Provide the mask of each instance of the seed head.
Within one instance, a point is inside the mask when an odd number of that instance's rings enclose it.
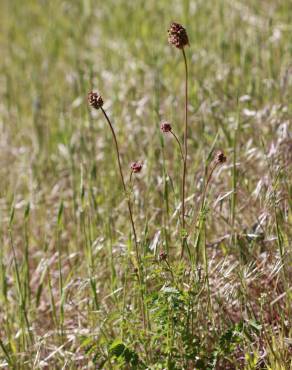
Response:
[[[159,258],[160,261],[165,261],[167,258],[167,253],[163,251],[161,253],[160,251]]]
[[[216,154],[215,159],[215,163],[217,164],[221,164],[225,163],[227,159],[223,151],[218,151]]]
[[[143,164],[140,162],[135,162],[131,164],[131,169],[133,173],[138,173],[142,170]]]
[[[173,22],[170,27],[168,31],[168,41],[169,43],[177,48],[182,49],[187,45],[189,45],[189,42],[187,33],[185,29],[181,24]]]
[[[102,96],[95,92],[93,92],[92,91],[88,93],[88,102],[90,106],[96,109],[98,109],[102,107],[103,105],[103,101]]]
[[[167,122],[162,122],[160,127],[162,132],[166,133],[171,131],[172,129],[171,124]]]

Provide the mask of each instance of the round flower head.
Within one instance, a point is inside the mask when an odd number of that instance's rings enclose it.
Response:
[[[140,162],[135,162],[131,164],[131,169],[133,173],[138,173],[142,170],[143,164]]]
[[[181,24],[173,22],[170,27],[168,31],[168,41],[169,43],[177,48],[182,49],[187,45],[189,45],[189,42],[187,33],[185,29]]]
[[[167,122],[162,122],[160,127],[162,132],[166,133],[171,131],[172,129],[171,124]]]
[[[215,162],[218,164],[222,164],[226,162],[227,159],[223,151],[218,151],[216,154],[215,158]]]
[[[159,258],[160,261],[165,261],[167,258],[167,253],[163,251],[161,253],[160,251]]]
[[[96,109],[98,109],[102,107],[103,105],[103,101],[102,96],[95,92],[89,92],[88,95],[88,102],[90,106]]]

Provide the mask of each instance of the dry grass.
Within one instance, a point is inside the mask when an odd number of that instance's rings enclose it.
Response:
[[[141,1],[110,0],[106,2],[53,0],[49,2],[30,0],[0,1],[0,182],[0,367],[15,369],[260,369],[290,369],[292,365],[291,304],[292,293],[291,216],[292,174],[291,99],[291,5],[288,0],[258,1]],[[189,124],[186,220],[189,230],[188,242],[193,258],[179,259],[181,244],[180,211],[181,157],[173,136],[160,134],[160,120],[169,120],[181,141],[183,136],[184,68],[181,55],[167,44],[167,29],[173,18],[187,26],[190,42],[187,57],[189,65]],[[111,135],[100,112],[90,110],[85,99],[91,87],[98,89],[105,101],[104,107],[112,120],[119,140],[123,170],[128,181],[131,162],[143,161],[143,171],[133,178],[131,195],[142,263],[143,282],[138,279],[126,201],[119,180]],[[215,171],[206,196],[206,207],[201,210],[206,168],[212,146],[227,153],[227,162]],[[161,251],[167,251],[167,262],[158,258]],[[146,312],[146,323],[142,319],[143,305]]]

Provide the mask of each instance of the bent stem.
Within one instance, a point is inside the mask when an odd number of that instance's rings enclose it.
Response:
[[[129,180],[129,182],[132,186],[132,182],[133,170],[131,170]]]
[[[129,214],[133,233],[136,253],[137,262],[139,265],[140,259],[138,248],[137,235],[135,226],[133,218],[133,215],[131,203],[128,197],[128,194],[125,182],[121,164],[120,153],[119,149],[116,135],[113,127],[111,122],[104,109],[101,106],[101,109],[108,123],[111,130],[115,145],[116,152],[119,170],[120,175],[123,188],[124,191],[126,196]]]
[[[219,164],[218,162],[215,162],[211,169],[206,182],[203,193],[202,202],[202,206],[201,208],[202,210],[205,204],[207,189],[211,181],[213,174],[215,170]]]
[[[173,135],[173,136],[178,144],[181,156],[183,161],[184,161],[184,156],[181,144],[176,134],[172,131],[169,132]]]
[[[125,182],[121,164],[121,161],[119,148],[116,135],[112,124],[105,110],[101,106],[101,110],[109,126],[114,140],[116,153],[117,157],[119,171],[122,184],[124,192],[126,197],[129,214],[134,238],[135,250],[138,269],[138,278],[140,286],[141,296],[142,313],[143,317],[144,328],[146,331],[146,319],[144,302],[144,298],[142,284],[142,280],[143,282],[142,276],[141,261],[139,253],[137,235],[134,221],[133,216],[132,206],[130,201]]]
[[[188,69],[187,60],[184,48],[183,47],[182,52],[184,60],[185,70],[185,115],[184,138],[184,149],[183,164],[182,187],[182,223],[183,233],[182,237],[181,254],[181,258],[183,258],[184,251],[186,242],[185,227],[185,187],[187,171],[187,157],[188,149],[187,145],[188,127]]]

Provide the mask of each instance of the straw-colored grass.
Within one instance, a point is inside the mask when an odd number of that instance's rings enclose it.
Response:
[[[20,369],[292,369],[292,291],[291,224],[292,174],[291,98],[292,94],[291,63],[292,3],[288,0],[187,0],[177,1],[75,0],[0,0],[0,7],[0,368]],[[181,226],[182,161],[180,148],[172,135],[160,133],[161,120],[170,122],[179,141],[183,143],[185,106],[184,63],[180,52],[167,43],[167,30],[171,21],[178,21],[186,27],[191,45],[185,49],[189,71],[187,175],[185,185],[185,228]],[[101,111],[92,109],[87,105],[87,94],[93,88],[103,96],[105,110],[115,129],[127,188],[125,195],[119,175],[114,144],[108,125]],[[216,150],[223,150],[228,160],[215,169],[206,191],[204,189]],[[126,201],[131,203],[138,241],[138,260]],[[143,171],[130,177],[130,164],[135,161],[143,162]],[[189,245],[181,259],[181,244],[185,237]]]

